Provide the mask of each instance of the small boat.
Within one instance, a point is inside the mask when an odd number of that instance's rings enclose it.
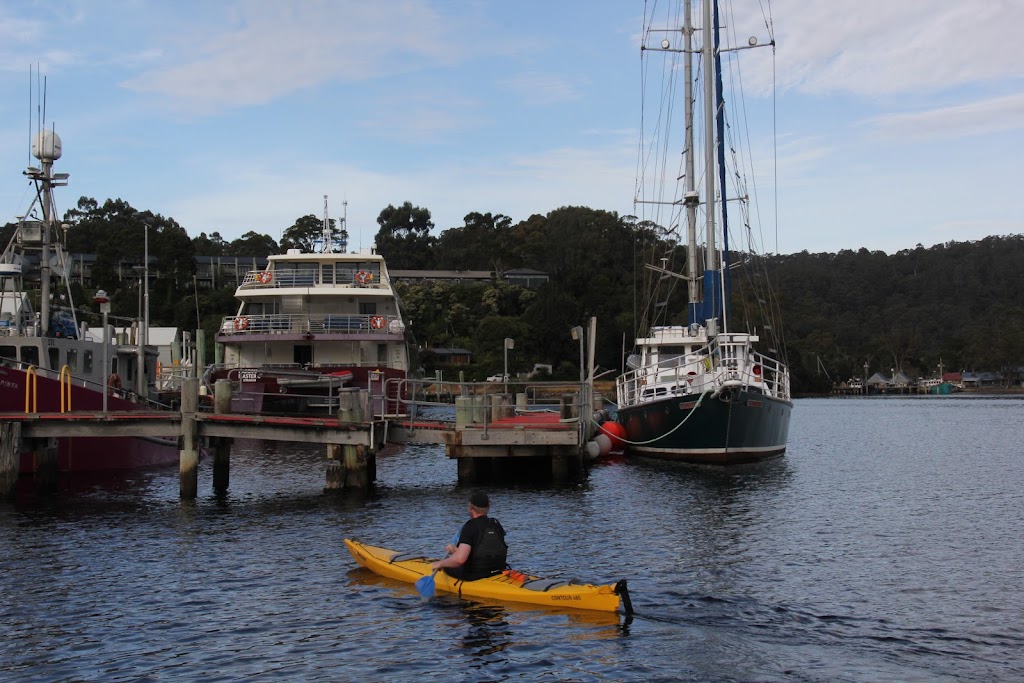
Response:
[[[248,272],[235,292],[240,305],[235,314],[224,318],[215,340],[223,350],[223,362],[210,366],[202,379],[209,395],[218,379],[234,383],[231,412],[255,414],[336,414],[343,392],[366,389],[373,397],[373,414],[397,414],[403,412],[404,382],[410,367],[405,326],[384,258],[372,252],[348,253],[345,236],[328,217],[325,197],[322,235],[309,253],[296,249],[269,256],[266,269]]]
[[[663,231],[664,238],[652,241],[657,251],[650,254],[645,287],[650,294],[628,370],[617,379],[618,422],[625,428],[626,453],[642,457],[699,464],[724,465],[753,462],[783,455],[786,449],[792,404],[790,377],[776,315],[779,307],[771,289],[765,259],[754,252],[750,189],[736,157],[745,146],[725,136],[745,127],[726,123],[726,114],[735,110],[726,106],[721,61],[734,53],[720,39],[718,1],[703,0],[703,27],[691,23],[691,1],[685,0],[681,25],[677,12],[667,9],[667,29],[655,28],[647,17],[641,50],[646,68],[656,70],[643,83],[664,87],[659,115],[652,115],[644,104],[645,121],[655,121],[654,140],[642,140],[644,159],[639,168],[636,203],[642,215],[639,225]],[[672,126],[673,98],[684,94],[682,126]],[[684,147],[684,169],[676,169],[678,152],[671,152],[677,141]],[[749,240],[743,254],[729,241],[739,237]],[[729,217],[742,219],[740,229],[730,233]],[[684,85],[669,83],[677,72],[686,76]],[[754,37],[742,49],[761,46]],[[700,55],[701,69],[694,69],[694,55]],[[685,258],[684,269],[673,265],[674,260]],[[700,133],[703,145],[695,144],[695,134]],[[704,107],[694,106],[699,96]],[[693,45],[695,34],[702,45]]]
[[[439,571],[435,577],[435,589],[463,597],[470,597],[562,608],[633,614],[626,580],[604,585],[582,584],[569,581],[541,578],[509,569],[495,576],[474,581],[461,581]],[[431,560],[415,553],[401,553],[345,538],[345,544],[359,565],[377,574],[412,584],[421,578],[432,574]]]

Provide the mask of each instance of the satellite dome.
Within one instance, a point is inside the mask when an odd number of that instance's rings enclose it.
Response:
[[[62,154],[62,143],[60,138],[53,130],[41,130],[33,140],[32,149],[32,155],[41,161],[53,161],[59,159]]]

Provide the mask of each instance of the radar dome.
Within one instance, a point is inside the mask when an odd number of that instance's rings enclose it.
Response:
[[[53,161],[59,159],[62,153],[62,143],[60,138],[53,130],[43,130],[34,138],[32,146],[32,155],[41,161]]]

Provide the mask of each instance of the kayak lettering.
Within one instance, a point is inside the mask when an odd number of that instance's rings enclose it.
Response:
[[[583,598],[578,594],[573,595],[554,595],[550,596],[553,601],[579,601]]]

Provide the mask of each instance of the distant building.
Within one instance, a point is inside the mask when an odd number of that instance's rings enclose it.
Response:
[[[435,358],[438,363],[456,365],[469,365],[472,361],[472,352],[466,349],[458,348],[432,348],[428,350]]]

